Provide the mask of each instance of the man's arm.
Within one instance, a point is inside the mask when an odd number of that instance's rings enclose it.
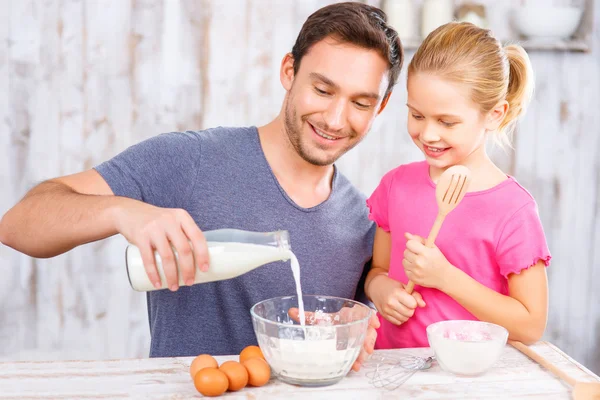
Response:
[[[94,169],[79,173],[43,182],[27,193],[24,198],[5,214],[0,222],[0,242],[32,257],[45,258],[61,254],[79,245],[108,237],[118,233],[113,220],[116,208],[125,202],[134,200],[114,196],[112,191],[103,178]]]
[[[205,240],[202,233],[188,213],[184,210],[161,208],[130,198],[115,196],[107,183],[97,171],[89,170],[80,173],[46,181],[33,188],[26,196],[4,215],[0,223],[0,242],[30,256],[44,258],[59,255],[79,245],[102,239],[120,232],[129,242],[139,246],[148,277],[157,287],[161,285],[154,258],[155,249],[161,256],[168,285],[171,290],[177,290],[179,279],[172,246],[178,251],[183,281],[190,286],[194,280],[196,266],[203,270],[208,270],[208,255]]]

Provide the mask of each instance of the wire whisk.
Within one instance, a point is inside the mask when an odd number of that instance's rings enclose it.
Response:
[[[395,390],[408,380],[418,371],[428,369],[436,357],[433,356],[426,358],[415,356],[406,356],[400,357],[386,356],[374,353],[365,365],[365,369],[373,369],[366,374],[372,385],[378,388],[385,388],[389,390]]]

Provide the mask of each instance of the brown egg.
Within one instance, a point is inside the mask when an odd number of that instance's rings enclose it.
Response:
[[[258,346],[251,345],[246,347],[240,352],[239,359],[240,363],[242,363],[246,360],[251,358],[258,357],[264,359],[264,356],[261,350]]]
[[[190,374],[193,380],[195,376],[201,369],[209,367],[218,368],[218,363],[215,358],[207,354],[201,354],[196,357],[192,362],[190,366]]]
[[[218,368],[227,376],[229,383],[228,391],[237,391],[243,388],[247,385],[248,381],[248,373],[246,369],[243,365],[238,362],[234,361],[226,361]]]
[[[248,370],[248,384],[255,387],[261,386],[265,384],[269,381],[270,377],[270,367],[267,362],[263,359],[258,357],[254,357],[246,360],[241,364]]]
[[[202,395],[210,397],[215,396],[219,396],[227,391],[229,383],[227,376],[223,372],[216,368],[212,367],[208,367],[198,371],[194,379],[194,386]]]

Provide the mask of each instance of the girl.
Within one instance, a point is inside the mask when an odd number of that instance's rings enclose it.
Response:
[[[371,219],[377,223],[372,267],[366,279],[365,292],[377,308],[381,323],[375,348],[428,347],[426,329],[429,324],[442,320],[462,319],[481,320],[501,325],[508,330],[510,339],[531,343],[539,339],[545,330],[548,309],[546,268],[551,258],[534,199],[514,178],[503,173],[487,156],[485,144],[488,135],[506,142],[517,119],[523,113],[533,92],[533,78],[528,56],[520,46],[512,45],[504,47],[488,31],[467,23],[453,22],[440,27],[429,35],[415,54],[408,68],[408,131],[415,144],[425,154],[425,161],[403,165],[387,173],[367,202]],[[467,166],[473,174],[469,190],[459,205],[446,217],[433,248],[424,247],[424,242],[437,214],[435,184],[445,169],[458,164]],[[404,289],[409,279],[415,283],[415,291],[410,296]]]

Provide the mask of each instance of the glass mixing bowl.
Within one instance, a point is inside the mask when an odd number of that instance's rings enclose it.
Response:
[[[278,297],[259,302],[251,308],[252,321],[258,343],[275,376],[280,380],[291,384],[305,386],[324,386],[336,383],[346,376],[359,354],[362,347],[373,310],[364,304],[348,299],[324,296],[304,295],[303,299],[307,323],[302,327],[293,311],[299,306],[297,296]]]

